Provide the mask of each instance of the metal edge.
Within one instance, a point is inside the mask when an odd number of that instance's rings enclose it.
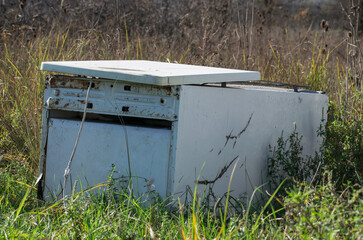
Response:
[[[41,65],[41,70],[46,71],[63,73],[96,77],[114,80],[119,80],[138,83],[156,85],[161,86],[165,86],[169,85],[171,86],[187,84],[200,84],[212,82],[221,82],[221,77],[224,78],[223,82],[244,81],[257,81],[261,80],[261,73],[257,71],[250,71],[235,69],[221,68],[219,69],[234,70],[238,72],[230,72],[225,76],[226,73],[213,73],[209,75],[202,74],[200,75],[186,75],[167,77],[162,76],[146,75],[147,74],[140,75],[136,75],[110,71],[106,73],[104,71],[95,69],[94,70],[76,66],[73,67],[58,65],[57,62],[43,62]],[[244,71],[243,76],[238,71]],[[203,81],[206,77],[209,81]],[[196,66],[195,64],[190,66]],[[205,67],[208,68],[213,68],[211,67]]]
[[[49,109],[47,109],[44,105],[43,107],[43,113],[42,126],[41,143],[39,161],[39,167],[38,178],[40,178],[36,181],[38,182],[37,187],[37,197],[42,200],[44,199],[45,182],[46,172],[46,166],[47,148],[48,138],[49,118]]]
[[[167,179],[167,183],[166,196],[167,198],[171,196],[174,190],[174,175],[175,167],[176,147],[178,131],[178,125],[179,107],[180,103],[179,99],[181,90],[181,86],[176,86],[172,88],[175,96],[174,106],[176,115],[175,114],[175,119],[172,123],[171,133],[170,146],[169,155],[168,166]]]
[[[105,73],[104,71],[98,70],[93,70],[87,69],[80,67],[74,67],[55,65],[50,64],[47,62],[43,62],[41,65],[41,70],[43,71],[63,73],[70,74],[93,77],[102,78],[108,80],[117,80],[136,83],[152,85],[158,85],[160,86],[168,84],[164,84],[166,77],[161,77],[149,75],[133,75],[117,72],[109,72]]]

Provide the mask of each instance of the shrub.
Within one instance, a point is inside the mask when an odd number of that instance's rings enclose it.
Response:
[[[362,188],[350,186],[346,187],[342,194],[337,193],[331,179],[332,174],[330,171],[330,179],[326,185],[315,187],[305,185],[301,185],[289,191],[284,203],[285,209],[284,223],[285,227],[285,234],[291,239],[360,239],[362,232],[363,220],[362,216],[363,208],[363,202],[362,198],[363,192]]]
[[[328,123],[326,127],[326,139],[324,143],[325,150],[324,155],[324,164],[326,169],[332,171],[336,182],[337,187],[341,189],[344,188],[344,183],[358,184],[363,185],[362,179],[363,169],[363,125],[363,121],[361,117],[350,114],[345,110],[335,110],[336,106],[332,105],[330,113],[332,113],[328,119]]]
[[[268,158],[268,174],[270,178],[269,186],[274,188],[277,186],[285,179],[284,189],[288,189],[298,183],[302,183],[314,180],[314,177],[319,170],[321,165],[322,158],[320,153],[316,153],[314,157],[310,156],[305,157],[302,155],[303,147],[301,143],[303,136],[299,136],[299,134],[295,129],[293,133],[285,140],[282,133],[281,137],[277,140],[277,146],[273,148],[270,145],[270,155]]]

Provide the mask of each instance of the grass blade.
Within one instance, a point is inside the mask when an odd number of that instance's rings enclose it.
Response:
[[[26,200],[30,192],[31,188],[27,188],[27,190],[16,212],[16,213],[15,217],[13,221],[15,222],[19,215],[21,211],[24,206]]]

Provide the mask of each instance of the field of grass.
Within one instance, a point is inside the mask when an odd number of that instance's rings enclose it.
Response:
[[[230,7],[225,12],[221,4],[213,8],[204,7],[201,15],[191,6],[188,15],[183,15],[172,27],[178,28],[174,32],[160,23],[151,23],[148,31],[140,26],[147,26],[146,22],[138,22],[139,27],[135,26],[133,16],[142,15],[147,10],[141,7],[113,24],[114,29],[107,28],[103,25],[82,28],[79,22],[63,26],[58,23],[49,28],[8,25],[1,28],[0,49],[0,239],[166,239],[301,239],[363,239],[363,60],[360,36],[353,12],[346,20],[348,28],[332,27],[328,30],[324,24],[312,28],[308,26],[267,25],[263,22],[268,16],[258,7],[252,12],[251,5],[247,5],[245,16],[238,21],[229,15]],[[46,203],[37,199],[35,185],[37,176],[42,108],[45,74],[39,70],[42,61],[75,60],[96,60],[101,59],[142,59],[224,67],[260,71],[264,80],[276,81],[310,86],[312,90],[323,90],[331,97],[327,125],[320,131],[325,140],[321,151],[313,157],[317,168],[306,183],[293,172],[285,173],[286,178],[278,180],[276,191],[271,193],[262,193],[266,200],[257,204],[223,200],[217,206],[209,206],[194,192],[194,201],[189,206],[176,202],[167,204],[155,196],[149,205],[129,194],[127,188],[115,190],[114,185],[118,183],[110,181],[106,192],[97,196],[81,193],[75,194],[66,200]],[[282,147],[267,157],[271,161],[280,161],[288,165],[300,160],[301,152]],[[291,136],[289,145],[298,149],[298,138]],[[298,17],[304,20],[305,12],[298,12]]]

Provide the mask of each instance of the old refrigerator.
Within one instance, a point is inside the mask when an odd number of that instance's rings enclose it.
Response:
[[[132,178],[134,190],[140,193],[153,190],[163,197],[185,198],[188,189],[213,189],[214,197],[222,196],[227,192],[232,170],[236,165],[231,184],[231,195],[235,197],[250,196],[254,188],[267,181],[267,157],[269,153],[269,145],[273,146],[281,135],[289,136],[295,128],[303,137],[304,154],[312,154],[319,149],[321,141],[316,133],[322,121],[326,116],[328,97],[323,93],[295,89],[248,85],[240,83],[261,80],[258,72],[147,61],[67,61],[65,62],[43,62],[41,69],[51,73],[46,79],[39,173],[41,177],[38,190],[39,196],[48,199],[61,196],[64,172],[75,144],[86,104],[86,117],[72,163],[69,178],[65,192],[69,195],[74,184],[78,182],[77,190],[84,189],[109,180],[110,176],[115,179]],[[85,103],[88,87],[90,87],[88,101]]]

